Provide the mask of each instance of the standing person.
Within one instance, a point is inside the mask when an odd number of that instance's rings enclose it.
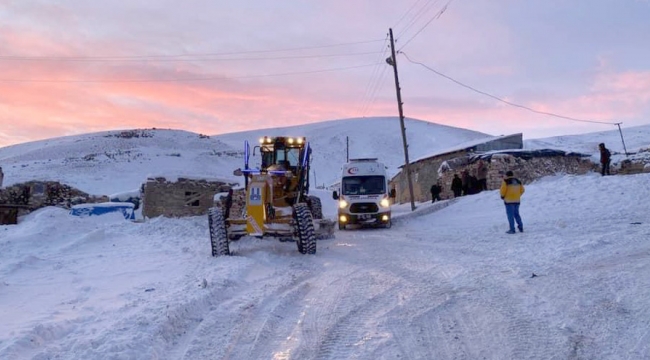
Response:
[[[477,168],[476,173],[477,171],[478,187],[478,192],[482,191],[487,190],[487,176],[488,170],[487,166],[482,159],[479,159]]]
[[[436,183],[431,186],[430,190],[432,198],[432,203],[435,203],[436,200],[440,201],[440,194],[442,190],[439,179]]]
[[[600,155],[600,161],[602,166],[601,170],[601,174],[602,176],[609,175],[611,175],[610,174],[611,152],[606,148],[604,143],[600,143],[599,145]]]
[[[519,232],[523,232],[523,224],[519,213],[520,199],[525,190],[523,185],[519,179],[515,178],[512,171],[507,171],[506,176],[503,181],[500,190],[501,199],[504,200],[509,225],[509,229],[506,233],[511,234],[515,234],[515,221],[517,222]]]
[[[462,195],[468,195],[469,193],[469,173],[467,169],[466,169],[462,171],[461,176],[462,191]]]
[[[2,167],[0,167],[0,188],[2,188],[3,181],[4,175],[3,170],[2,172]]]
[[[462,195],[461,194],[463,188],[462,181],[459,177],[458,174],[454,174],[454,177],[451,184],[451,189],[454,194],[454,197],[458,197]]]

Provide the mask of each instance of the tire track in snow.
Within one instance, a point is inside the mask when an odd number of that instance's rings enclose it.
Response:
[[[369,329],[368,325],[372,325],[375,320],[388,311],[387,307],[392,308],[395,304],[396,300],[394,294],[399,285],[393,285],[388,288],[360,302],[349,296],[343,298],[343,305],[336,308],[336,314],[341,314],[328,329],[324,331],[325,335],[318,339],[318,345],[314,353],[314,359],[346,359],[358,357],[364,353],[364,343],[372,339],[367,337]]]

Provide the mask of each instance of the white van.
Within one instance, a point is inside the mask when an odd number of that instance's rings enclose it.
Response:
[[[338,201],[338,222],[340,231],[345,229],[347,224],[354,224],[387,227],[391,227],[391,198],[394,198],[394,190],[389,192],[388,180],[384,165],[375,158],[366,158],[364,159],[352,159],[343,166],[339,190],[333,192],[333,198]]]

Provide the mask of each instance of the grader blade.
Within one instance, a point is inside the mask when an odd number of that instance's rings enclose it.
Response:
[[[314,225],[316,238],[319,240],[329,239],[334,238],[334,230],[336,223],[335,221],[327,219],[314,219]]]

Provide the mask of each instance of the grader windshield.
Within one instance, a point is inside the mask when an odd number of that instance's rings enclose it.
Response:
[[[274,170],[291,171],[295,174],[301,163],[300,163],[305,144],[304,138],[278,137],[274,138],[266,137],[260,139],[260,148],[262,155],[262,170]]]

